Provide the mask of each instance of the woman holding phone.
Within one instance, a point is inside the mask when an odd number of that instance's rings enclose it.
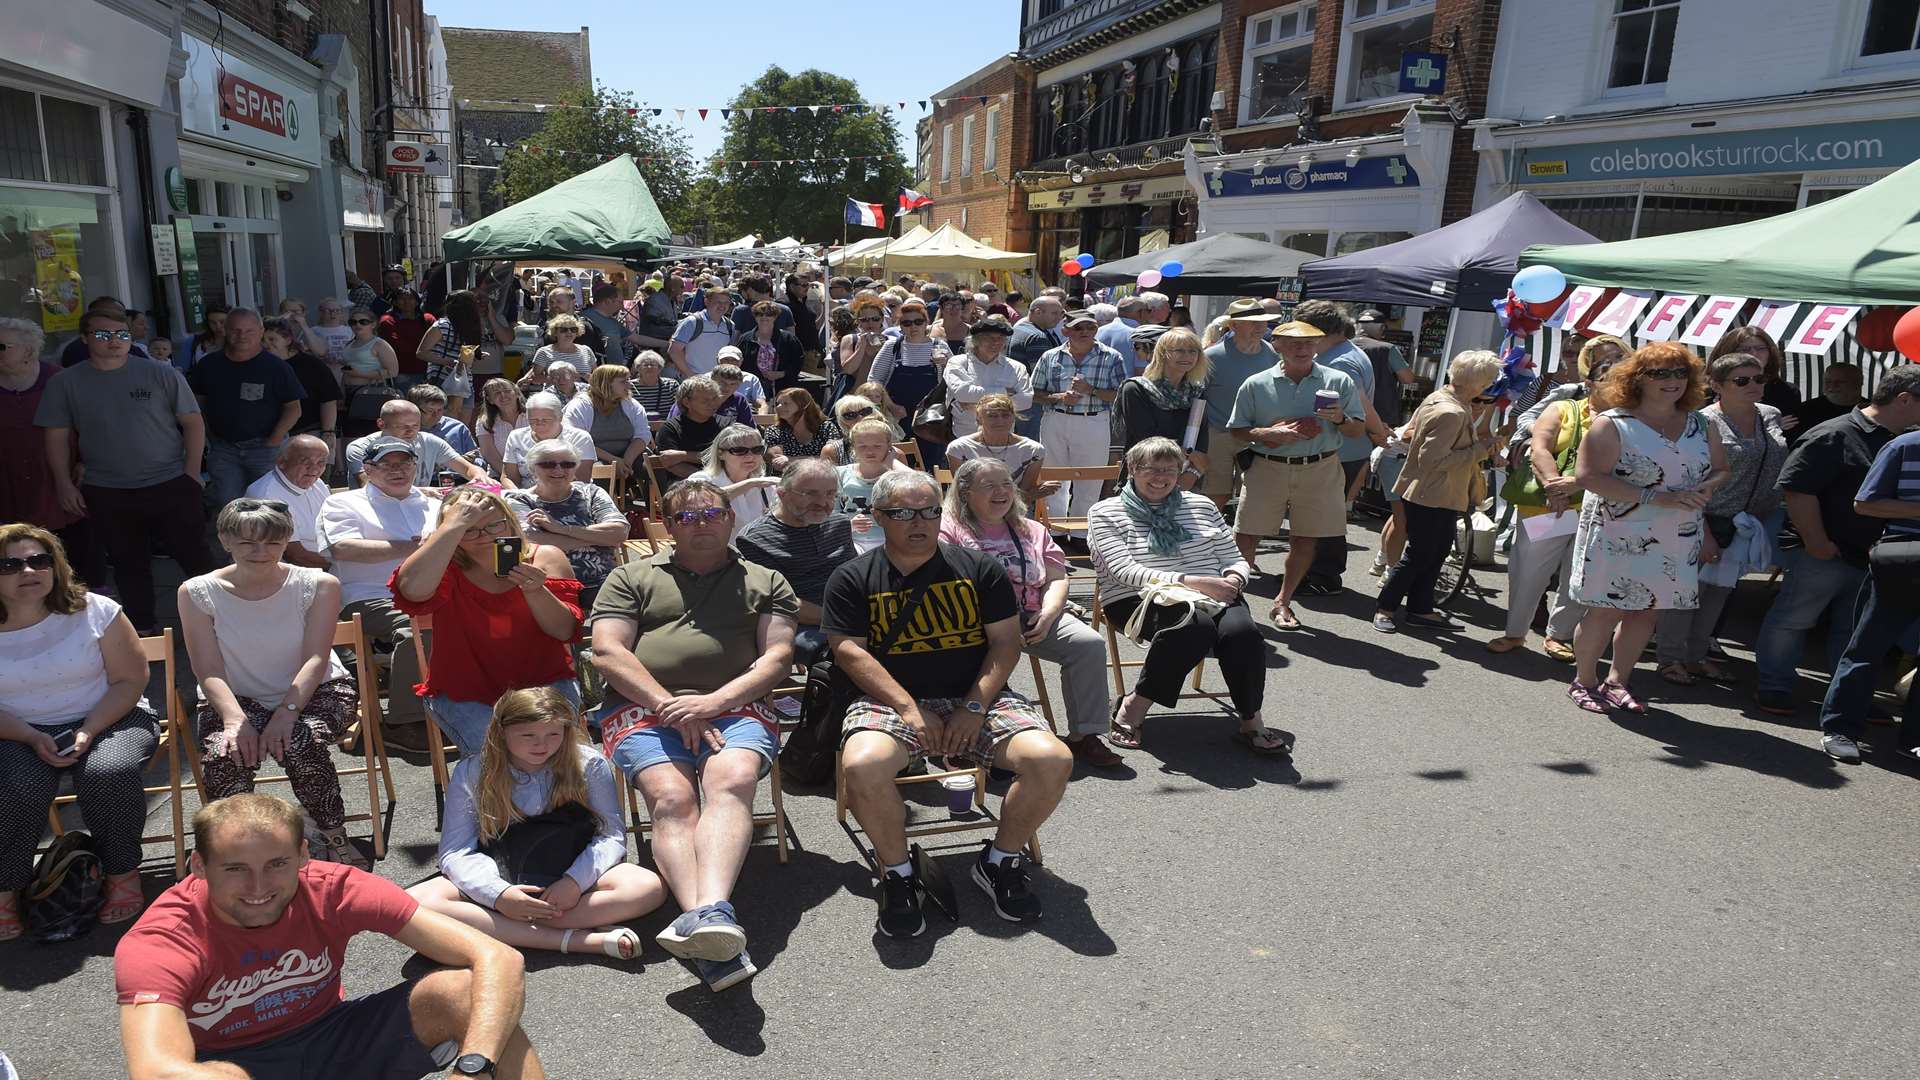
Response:
[[[467,756],[479,753],[498,698],[509,690],[549,685],[577,705],[579,698],[569,644],[577,635],[582,615],[577,603],[581,587],[564,552],[550,545],[528,545],[515,512],[496,486],[472,484],[455,490],[443,503],[439,523],[395,571],[390,586],[397,608],[408,615],[435,615],[427,680],[415,688],[432,716]]]

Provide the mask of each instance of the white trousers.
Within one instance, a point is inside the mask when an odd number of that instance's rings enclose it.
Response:
[[[1049,467],[1092,467],[1108,465],[1111,440],[1111,418],[1106,411],[1092,416],[1057,412],[1045,406],[1039,439],[1045,450],[1045,465]],[[1089,480],[1063,485],[1060,491],[1047,499],[1048,514],[1053,517],[1084,517],[1099,497],[1102,481]],[[1075,530],[1073,535],[1084,535],[1084,530]]]
[[[1532,540],[1516,518],[1513,547],[1508,558],[1508,612],[1505,637],[1521,638],[1528,636],[1537,606],[1557,577],[1557,585],[1548,599],[1548,636],[1558,641],[1571,642],[1574,631],[1587,609],[1573,597],[1571,579],[1575,535],[1567,534],[1540,541]],[[1566,512],[1578,513],[1577,507]]]

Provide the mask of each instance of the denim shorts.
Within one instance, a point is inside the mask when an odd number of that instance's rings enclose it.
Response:
[[[484,745],[487,731],[493,717],[494,703],[458,701],[439,695],[430,695],[421,700],[435,722],[465,755],[478,755]],[[573,679],[555,681],[549,686],[563,695],[578,709],[581,701],[578,685]]]
[[[697,751],[688,749],[677,730],[666,724],[635,729],[622,736],[612,749],[610,760],[625,776],[629,784],[637,784],[640,773],[653,766],[670,763],[686,765],[696,770],[718,751],[703,742]],[[752,714],[717,718],[715,724],[725,743],[723,750],[747,749],[762,757],[759,776],[767,775],[778,749],[777,735]],[[632,706],[618,703],[601,709],[597,717],[604,730],[615,712]]]
[[[1406,463],[1407,457],[1381,453],[1374,465],[1375,474],[1385,500],[1389,502],[1399,502],[1401,497],[1393,491]]]

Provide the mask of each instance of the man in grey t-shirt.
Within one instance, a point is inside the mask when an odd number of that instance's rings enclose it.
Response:
[[[850,516],[833,511],[839,484],[834,466],[819,458],[798,458],[788,465],[781,477],[776,510],[755,520],[733,541],[743,558],[782,574],[788,581],[799,600],[798,627],[795,637],[795,659],[806,666],[825,658],[826,638],[819,625],[826,582],[836,569],[859,554],[853,545]]]
[[[184,377],[169,365],[130,356],[132,337],[123,313],[116,309],[88,312],[80,326],[88,361],[65,370],[49,381],[34,418],[35,426],[45,429],[48,457],[61,503],[69,512],[86,515],[111,558],[121,602],[135,628],[144,634],[158,631],[151,562],[156,539],[189,577],[208,572],[216,565],[204,537],[201,473],[205,432],[199,406]],[[77,435],[82,471],[76,468],[72,446]]]

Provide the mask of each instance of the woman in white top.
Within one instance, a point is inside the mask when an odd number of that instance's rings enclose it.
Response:
[[[707,448],[703,458],[704,468],[688,478],[708,481],[716,485],[727,495],[734,515],[733,537],[737,537],[749,524],[770,512],[779,478],[767,475],[764,439],[757,428],[737,423],[724,428]]]
[[[525,402],[518,388],[506,378],[495,378],[485,383],[480,394],[482,405],[474,427],[480,451],[492,475],[501,476],[507,440],[513,432],[528,427],[528,421],[525,415]]]
[[[595,368],[589,377],[587,391],[568,400],[563,408],[562,419],[567,427],[586,431],[591,435],[598,461],[614,465],[622,477],[633,475],[635,462],[652,442],[646,413],[631,396],[631,372],[624,365],[604,364]]]
[[[101,923],[122,923],[138,914],[144,902],[137,873],[146,813],[142,774],[158,743],[158,723],[140,701],[150,673],[136,632],[113,598],[91,593],[75,577],[61,545],[51,533],[29,524],[0,525],[0,793],[0,941],[22,933],[18,893],[32,877],[34,855],[63,774],[71,775],[84,820],[107,878]]]
[[[352,722],[358,703],[356,687],[332,648],[341,595],[339,580],[317,569],[288,565],[281,560],[294,528],[284,502],[241,497],[224,507],[216,520],[217,537],[234,564],[185,581],[178,589],[178,608],[191,664],[201,690],[197,729],[206,802],[252,790],[257,769],[269,757],[283,765],[294,794],[323,840],[322,858],[371,870],[371,863],[346,838],[340,781],[329,748]]]
[[[353,338],[353,330],[346,324],[347,308],[338,298],[327,297],[318,302],[316,309],[317,320],[308,329],[326,348],[319,355],[338,371],[344,362],[346,349]]]
[[[966,461],[983,458],[997,461],[1005,465],[1027,499],[1031,501],[1043,498],[1059,489],[1058,481],[1042,485],[1040,478],[1044,462],[1045,447],[1038,441],[1014,433],[1018,415],[1013,398],[997,393],[984,396],[973,407],[980,428],[974,433],[956,439],[947,446],[948,467],[957,471]]]
[[[595,454],[590,432],[565,425],[562,420],[563,401],[549,391],[533,394],[526,404],[527,427],[512,432],[508,437],[503,455],[503,473],[507,482],[515,487],[524,487],[531,483],[526,465],[528,452],[534,444],[549,439],[562,439],[569,443],[577,453],[580,463],[576,478],[590,481]]]

